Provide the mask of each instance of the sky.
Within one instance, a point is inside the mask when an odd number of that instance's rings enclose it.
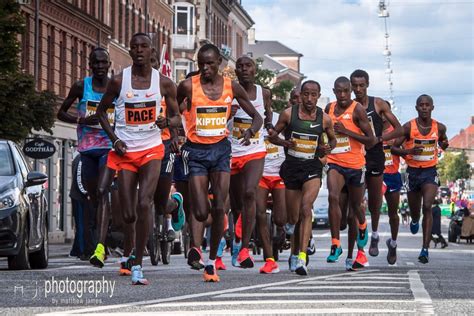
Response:
[[[393,72],[392,77],[396,112],[402,124],[416,116],[415,105],[416,98],[423,93],[433,96],[435,108],[433,117],[447,125],[449,138],[470,124],[471,116],[474,116],[474,0],[386,0],[390,16],[387,20]],[[322,95],[334,100],[332,89],[334,81],[339,76],[349,76],[354,69],[365,69],[370,75],[369,94],[387,99],[390,95],[387,77],[385,73],[386,65],[385,57],[382,53],[385,46],[385,36],[384,19],[378,17],[378,0],[242,0],[242,4],[255,22],[256,40],[277,40],[303,55],[301,62],[301,72],[309,79],[316,80],[322,85]]]

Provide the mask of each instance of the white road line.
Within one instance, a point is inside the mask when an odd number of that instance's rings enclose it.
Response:
[[[301,278],[300,279],[292,280],[261,284],[251,286],[234,288],[223,290],[212,291],[208,292],[191,294],[160,299],[148,300],[129,303],[99,306],[79,309],[39,314],[40,315],[58,315],[73,314],[103,311],[113,309],[127,308],[144,305],[154,304],[179,300],[192,299],[200,297],[211,296],[218,294],[229,293],[263,288],[274,285],[277,286],[279,285],[294,284],[301,282]],[[307,281],[315,280],[319,280],[346,274],[346,272],[338,273],[339,274],[325,275],[316,277],[308,278]],[[364,271],[354,273],[364,273]],[[371,270],[375,272],[380,270]]]
[[[386,296],[388,293],[374,292],[285,292],[281,293],[234,293],[224,294],[213,296],[216,298],[239,298],[262,297],[275,297],[282,296],[286,297],[299,296]],[[410,295],[409,293],[389,293],[390,296],[401,296]]]
[[[343,300],[345,299],[337,300],[332,299],[330,300],[283,300],[238,300],[226,301],[222,300],[218,301],[189,302],[164,303],[149,305],[147,305],[146,308],[168,308],[179,307],[220,306],[227,306],[236,305],[240,306],[247,305],[265,305],[286,304],[308,304],[312,305],[321,304],[345,303],[350,304],[354,303],[379,304],[386,304],[387,302],[394,303],[413,303],[414,301],[409,299],[399,300],[388,300],[384,299],[380,300],[363,299],[351,300]]]
[[[429,294],[426,290],[422,281],[417,271],[415,270],[408,271],[410,283],[410,289],[413,293],[414,299],[417,304],[417,313],[427,314],[434,315],[434,310],[431,298]]]
[[[299,284],[306,285],[330,285],[339,284],[337,285],[344,284],[358,284],[360,283],[367,284],[367,281],[354,279],[350,280],[340,279],[341,280],[337,280],[337,284],[335,281],[308,281],[299,283]],[[370,281],[370,284],[388,284],[386,285],[393,284],[403,284],[408,285],[408,280],[406,281]]]
[[[416,265],[412,262],[406,262],[406,265],[409,266],[414,266]]]
[[[375,277],[369,276],[363,276],[359,277],[355,277],[350,279],[359,280],[399,280],[397,281],[404,280],[408,280],[408,278],[404,277],[381,277],[373,276]],[[329,281],[337,281],[341,279],[339,278],[335,278],[334,277],[326,279]]]
[[[262,289],[263,290],[271,291],[286,290],[309,290],[330,289],[384,289],[408,289],[404,287],[398,286],[395,287],[391,286],[346,286],[335,285],[331,286],[284,286],[270,287]]]

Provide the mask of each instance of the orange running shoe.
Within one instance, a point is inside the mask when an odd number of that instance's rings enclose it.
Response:
[[[265,265],[260,268],[259,272],[265,274],[271,274],[280,272],[278,264],[273,260],[269,259],[266,259]]]
[[[241,268],[253,268],[254,266],[254,259],[250,256],[248,248],[245,247],[240,250],[237,260]]]
[[[226,270],[226,267],[222,260],[222,257],[216,257],[215,266],[217,271],[218,270]]]
[[[219,282],[220,280],[219,276],[218,276],[214,266],[210,265],[207,265],[204,269],[203,280],[206,282]]]
[[[363,249],[359,249],[357,255],[357,256],[352,266],[352,270],[356,271],[356,270],[364,268],[369,266],[369,263],[364,250]]]
[[[241,239],[242,237],[242,217],[240,214],[239,216],[236,223],[235,228],[235,234],[237,238]]]

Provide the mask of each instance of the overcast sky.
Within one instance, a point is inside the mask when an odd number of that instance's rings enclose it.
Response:
[[[391,0],[388,7],[390,15],[388,19],[392,58],[394,97],[402,123],[416,116],[414,107],[416,98],[424,93],[434,96],[435,110],[433,117],[447,124],[450,138],[458,133],[461,128],[467,127],[474,112],[474,0]],[[378,0],[243,0],[242,4],[255,22],[256,40],[277,40],[304,55],[301,64],[301,71],[307,78],[319,81],[322,87],[322,94],[333,100],[332,85],[337,77],[343,75],[348,77],[352,71],[358,68],[366,70],[370,76],[369,94],[388,98],[389,92],[385,68],[385,58],[382,54],[385,44],[383,19],[378,17]]]

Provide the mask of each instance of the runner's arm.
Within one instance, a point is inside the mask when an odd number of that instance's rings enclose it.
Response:
[[[179,126],[181,122],[179,113],[179,109],[176,96],[177,96],[177,92],[176,85],[168,78],[160,74],[160,90],[165,99],[166,107],[166,118],[158,117],[157,122],[158,127],[163,128],[171,128]]]
[[[336,143],[337,143],[335,135],[332,121],[329,115],[325,113],[323,113],[323,127],[328,139],[329,151],[326,155],[330,153],[330,151],[336,147]]]
[[[403,136],[404,132],[404,130],[400,123],[396,117],[391,110],[390,106],[389,105],[385,100],[378,98],[376,98],[376,106],[380,109],[379,113],[381,113],[387,120],[392,126],[395,129],[389,133],[383,134],[381,138],[381,141],[386,141],[394,139]]]
[[[69,109],[77,98],[78,100],[82,99],[84,86],[83,80],[74,83],[70,90],[68,95],[63,102],[57,114],[57,118],[62,121],[69,123],[76,124],[81,124],[85,118],[81,118],[79,115],[75,116],[67,113]]]
[[[353,115],[353,120],[356,125],[361,129],[364,135],[357,134],[345,128],[342,122],[336,122],[334,125],[334,129],[336,133],[343,134],[353,138],[357,141],[363,144],[368,148],[372,147],[376,144],[377,140],[370,126],[366,112],[359,103],[357,104],[354,110]]]
[[[192,94],[192,84],[191,77],[180,82],[177,89],[177,95],[176,97],[179,108],[180,113],[183,113],[186,109],[189,111],[191,106]],[[188,100],[188,103],[183,101]]]
[[[122,75],[121,74],[114,76],[109,82],[105,94],[104,94],[96,111],[100,124],[109,137],[114,145],[118,139],[118,138],[115,134],[113,129],[110,124],[108,120],[107,113],[107,109],[113,107],[113,103],[120,94],[121,87],[122,83]]]
[[[268,130],[272,128],[273,128],[272,119],[273,115],[272,106],[272,101],[271,92],[269,89],[265,88],[262,87],[262,91],[264,102],[265,112],[264,127]]]
[[[278,135],[283,131],[284,131],[289,124],[291,119],[291,107],[286,109],[281,113],[277,122],[273,129],[269,129],[268,132],[268,139],[274,144],[280,146],[286,147],[290,147],[294,146],[294,142],[288,140],[284,140],[279,137]]]
[[[410,124],[410,122],[406,122],[403,126],[404,135],[398,138],[394,141],[394,143],[391,148],[391,153],[394,155],[402,156],[403,157],[407,155],[417,154],[421,153],[422,149],[422,147],[418,147],[418,146],[411,149],[406,149],[402,147],[403,143],[410,138],[411,129]]]
[[[443,124],[438,122],[438,128],[439,134],[438,143],[441,149],[444,150],[449,147],[449,142],[446,134],[447,130],[446,126]]]
[[[248,144],[250,143],[249,139],[255,135],[257,131],[259,131],[263,123],[263,120],[259,113],[257,112],[247,96],[247,94],[240,84],[232,80],[232,89],[234,97],[238,102],[240,107],[252,118],[252,123],[250,127],[244,132],[243,139],[243,144]]]

